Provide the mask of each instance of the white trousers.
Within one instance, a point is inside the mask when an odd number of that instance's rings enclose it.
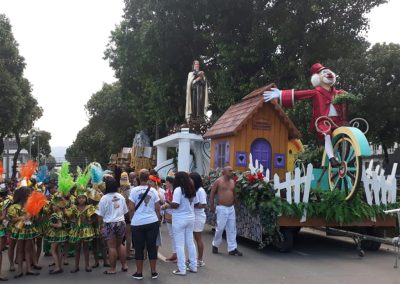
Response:
[[[212,242],[212,246],[219,247],[222,242],[222,236],[224,229],[226,232],[227,244],[228,252],[235,250],[237,247],[236,237],[237,233],[236,228],[236,219],[235,210],[234,206],[230,206],[230,207],[218,205],[216,208],[217,221],[217,225],[214,238]]]
[[[186,267],[185,260],[186,262],[185,251],[185,244],[188,250],[189,262],[189,266],[192,271],[197,271],[197,253],[196,248],[194,242],[193,232],[194,224],[194,218],[173,218],[172,226],[175,242],[177,257],[177,263],[179,271],[186,272]]]
[[[171,223],[167,223],[167,227],[169,236],[171,241],[171,249],[173,254],[177,253],[176,252],[176,249],[175,240],[172,228],[172,224]]]

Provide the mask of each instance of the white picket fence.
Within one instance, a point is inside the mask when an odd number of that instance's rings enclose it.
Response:
[[[366,170],[363,164],[362,178],[361,179],[363,183],[364,188],[367,201],[368,205],[377,205],[395,203],[396,201],[397,190],[395,173],[396,174],[398,164],[394,163],[391,174],[385,177],[385,172],[378,164],[373,170],[373,160],[371,160],[367,169]]]
[[[286,189],[286,201],[290,204],[294,203],[299,204],[299,202],[308,203],[311,185],[311,181],[314,179],[313,172],[313,168],[312,164],[308,164],[306,171],[304,176],[301,176],[301,172],[299,168],[296,168],[293,180],[292,178],[292,173],[287,172],[285,176],[286,180],[284,182],[280,182],[280,178],[276,173],[274,176],[274,188],[277,192],[276,191],[276,196],[280,198],[282,189]],[[301,219],[300,222],[306,222],[306,210],[305,210]],[[303,187],[303,197],[301,201],[301,190]]]
[[[312,164],[308,164],[306,171],[304,176],[301,176],[301,172],[299,168],[296,168],[293,180],[291,172],[287,172],[285,176],[286,180],[284,182],[280,182],[280,178],[276,173],[274,176],[274,188],[277,192],[276,193],[276,197],[281,197],[281,190],[286,188],[286,199],[289,204],[295,203],[298,204],[301,202],[308,204],[311,185],[311,181],[314,179],[313,172],[313,168]],[[263,172],[263,166],[257,159],[253,164],[253,159],[251,153],[249,156],[249,167],[251,174],[256,174],[259,172]],[[264,181],[268,182],[270,179],[270,172],[268,168],[265,175]],[[306,222],[306,211],[305,211],[300,221],[301,222]],[[303,187],[303,198],[301,201],[301,190]]]
[[[376,205],[396,203],[397,187],[395,174],[396,174],[398,164],[394,163],[391,174],[385,177],[385,172],[379,165],[373,170],[373,161],[371,160],[367,169],[363,166],[362,175],[361,179],[363,184],[368,205]],[[301,202],[308,204],[311,185],[311,183],[314,179],[313,172],[313,168],[312,164],[308,164],[305,175],[301,176],[301,172],[299,168],[295,169],[294,179],[291,172],[287,172],[285,176],[286,180],[282,182],[277,174],[274,175],[274,189],[277,191],[275,196],[281,198],[281,190],[286,189],[286,201],[290,204],[294,203],[298,204]],[[251,153],[249,156],[249,168],[252,174],[255,174],[264,170],[262,165],[256,159],[254,165]],[[270,174],[269,169],[267,169],[264,181],[268,182],[270,179]],[[306,222],[306,211],[305,211],[300,221],[301,222]],[[301,201],[301,190],[303,187],[303,197]]]
[[[263,165],[256,159],[254,163],[253,162],[252,154],[250,152],[249,159],[249,163],[248,167],[252,175],[259,173],[257,172],[262,172],[263,174],[264,170]],[[267,168],[264,179],[265,182],[269,182],[270,178],[270,170],[268,169]]]

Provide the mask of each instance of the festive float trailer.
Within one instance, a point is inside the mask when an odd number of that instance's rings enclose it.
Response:
[[[231,165],[235,171],[244,171],[248,170],[248,160],[250,154],[262,164],[265,169],[269,169],[272,175],[276,173],[283,178],[286,172],[293,170],[294,158],[298,152],[302,151],[302,146],[300,140],[301,134],[277,102],[264,103],[262,93],[275,85],[271,84],[253,91],[243,98],[241,102],[230,107],[206,133],[203,137],[206,139],[211,139],[211,159],[210,166],[215,169],[220,168],[227,164]]]
[[[326,228],[338,228],[345,229],[347,235],[354,239],[361,254],[361,248],[378,249],[380,244],[376,239],[367,239],[365,235],[355,236],[354,231],[365,233],[375,236],[382,236],[382,229],[396,227],[396,219],[385,216],[383,210],[397,207],[395,189],[390,194],[386,187],[394,182],[383,178],[381,172],[370,169],[369,173],[361,171],[361,160],[366,151],[355,151],[362,141],[366,140],[362,133],[353,127],[339,127],[332,133],[333,149],[341,163],[333,166],[323,157],[324,174],[317,176],[312,166],[293,171],[298,152],[302,150],[301,142],[297,140],[301,134],[276,101],[265,102],[263,94],[275,85],[271,84],[254,91],[243,98],[241,102],[229,108],[204,136],[204,138],[211,138],[211,157],[210,166],[215,169],[229,163],[237,173],[237,190],[240,203],[237,218],[237,235],[262,243],[274,243],[283,251],[290,250],[293,244],[293,235],[303,227]],[[325,184],[329,186],[323,190],[311,190],[311,181],[318,180],[314,185],[322,184],[321,178],[328,179],[328,175],[334,182],[337,178],[341,183],[333,183],[335,187],[329,188],[330,183],[326,180]],[[258,160],[264,169],[270,169],[270,179],[263,176],[267,171],[257,172],[253,164],[249,165],[249,161]],[[213,172],[208,178],[209,186],[219,175]],[[207,223],[214,224],[214,216],[210,212]],[[359,174],[352,184],[353,169]],[[355,139],[353,133],[358,133],[359,138]],[[364,192],[355,193],[362,187]]]

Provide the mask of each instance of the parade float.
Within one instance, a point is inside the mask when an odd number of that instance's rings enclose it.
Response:
[[[211,154],[210,165],[214,169],[205,180],[208,187],[221,175],[218,169],[227,164],[231,165],[236,172],[236,190],[238,198],[237,223],[238,235],[258,242],[261,247],[271,243],[283,251],[289,251],[293,246],[294,238],[301,228],[307,227],[323,229],[329,234],[342,235],[352,237],[361,256],[364,250],[378,250],[381,244],[390,241],[383,238],[386,228],[396,228],[396,219],[384,212],[398,207],[395,173],[397,164],[387,176],[379,166],[374,168],[372,159],[368,164],[364,162],[371,154],[370,146],[365,134],[368,130],[368,122],[361,118],[347,120],[347,107],[357,101],[357,97],[344,91],[333,89],[335,73],[319,64],[314,64],[311,70],[312,74],[311,80],[315,89],[302,91],[286,90],[281,91],[271,84],[255,90],[243,98],[241,102],[231,106],[205,134],[202,138],[211,139]],[[305,156],[301,138],[301,134],[281,106],[292,107],[298,99],[313,99],[312,123],[310,129],[314,128],[325,147],[307,150],[316,153],[321,152],[318,167],[301,158]],[[215,216],[209,212],[208,224],[215,225]]]
[[[361,118],[347,119],[347,108],[357,101],[357,97],[342,90],[336,90],[333,86],[335,82],[335,73],[318,63],[311,67],[313,89],[301,91],[289,90],[279,90],[275,84],[270,84],[255,90],[231,107],[211,126],[206,117],[208,97],[204,72],[199,71],[198,66],[189,73],[186,96],[186,124],[175,133],[154,142],[157,149],[157,169],[162,174],[171,171],[197,171],[204,176],[205,188],[209,190],[214,181],[221,175],[220,169],[228,164],[234,169],[237,195],[237,232],[239,236],[255,241],[262,247],[270,243],[283,251],[291,251],[296,234],[304,227],[319,228],[330,234],[338,234],[352,237],[361,256],[364,250],[378,250],[382,242],[390,242],[384,236],[385,228],[396,228],[396,217],[385,214],[386,210],[398,208],[395,173],[397,164],[387,176],[379,166],[375,167],[372,160],[367,161],[371,154],[370,146],[365,135],[368,130],[368,122]],[[324,147],[304,147],[301,141],[302,136],[295,124],[287,115],[282,107],[294,107],[295,100],[310,99],[314,102],[310,131],[315,131]],[[175,147],[178,153],[177,158],[167,159],[167,147]],[[207,211],[207,222],[214,227],[216,218],[213,213]]]

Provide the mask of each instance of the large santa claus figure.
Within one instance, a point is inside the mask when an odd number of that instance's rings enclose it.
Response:
[[[325,150],[332,166],[337,167],[339,163],[334,156],[331,138],[331,132],[339,126],[345,124],[346,119],[344,116],[342,109],[342,105],[333,105],[334,98],[338,95],[346,92],[342,90],[337,90],[333,87],[336,81],[336,74],[328,68],[319,63],[315,63],[311,68],[311,83],[315,89],[307,90],[280,90],[276,88],[273,88],[269,91],[264,92],[264,101],[267,102],[273,99],[279,99],[280,103],[285,107],[293,107],[296,100],[312,99],[313,105],[312,122],[311,120],[310,130],[315,130],[315,122],[319,117],[326,116],[330,118],[334,123],[332,127],[328,127],[323,120],[319,121],[318,124],[319,131],[317,136],[325,141]]]

